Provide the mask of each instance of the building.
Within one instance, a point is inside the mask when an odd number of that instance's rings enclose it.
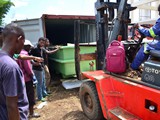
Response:
[[[131,17],[132,23],[137,23],[137,22],[141,24],[154,24],[156,20],[157,20],[159,16],[157,10],[158,5],[160,4],[160,0],[129,0],[129,2],[133,7],[137,7],[137,9],[132,12],[131,13]]]

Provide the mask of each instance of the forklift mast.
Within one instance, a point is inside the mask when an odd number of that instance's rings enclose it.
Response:
[[[97,0],[97,2],[95,4],[96,12],[96,31],[97,49],[97,69],[101,71],[104,65],[104,64],[106,49],[108,46],[112,41],[117,39],[118,35],[121,35],[123,40],[127,40],[128,38],[128,25],[131,21],[129,18],[130,14],[130,10],[131,11],[137,8],[135,7],[131,7],[131,5],[129,4],[127,4],[127,0],[116,0],[116,2],[110,2],[110,0]],[[115,18],[115,13],[117,10],[117,15]],[[113,30],[112,28],[113,26]]]

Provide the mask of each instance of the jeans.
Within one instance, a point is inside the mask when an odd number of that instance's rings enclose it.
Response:
[[[36,87],[37,94],[38,100],[40,100],[47,95],[45,83],[45,77],[44,70],[40,71],[36,70],[33,70],[34,73],[37,79],[38,83]]]
[[[138,52],[130,67],[134,70],[137,70],[142,63],[146,60],[148,59],[149,55],[149,54],[144,53],[144,46],[142,46]]]

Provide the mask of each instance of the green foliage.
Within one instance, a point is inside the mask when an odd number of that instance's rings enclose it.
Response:
[[[15,6],[14,5],[10,0],[0,0],[0,25],[2,25],[3,19],[10,9],[11,6]]]

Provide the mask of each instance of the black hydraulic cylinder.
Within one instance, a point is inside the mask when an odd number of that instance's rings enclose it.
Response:
[[[127,0],[121,0],[120,4],[119,5],[117,17],[115,20],[115,21],[112,34],[111,33],[111,38],[109,40],[108,44],[112,42],[113,40],[117,39],[118,34],[119,35],[122,25],[122,21],[123,15],[125,9],[126,3],[127,5]]]

